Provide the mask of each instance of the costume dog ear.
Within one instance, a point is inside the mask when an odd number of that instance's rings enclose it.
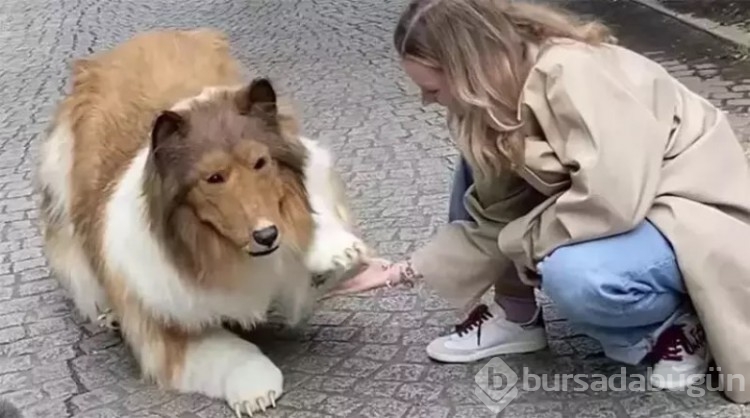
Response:
[[[187,122],[185,118],[177,112],[167,110],[161,112],[156,118],[152,127],[151,138],[151,145],[153,150],[157,150],[163,146],[183,135],[187,127]]]
[[[267,78],[255,78],[250,84],[239,91],[236,98],[236,104],[240,113],[244,115],[250,115],[264,117],[271,119],[275,119],[277,112],[277,96],[272,84]]]
[[[160,170],[170,164],[170,160],[176,157],[174,156],[175,149],[174,144],[181,141],[188,129],[188,122],[186,118],[178,113],[173,111],[166,110],[161,112],[156,118],[152,127],[151,136],[151,149],[157,166]]]

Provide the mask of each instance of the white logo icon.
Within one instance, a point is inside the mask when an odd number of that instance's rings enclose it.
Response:
[[[518,382],[518,375],[503,361],[499,358],[493,358],[476,374],[475,378],[476,386],[474,390],[475,395],[494,413],[497,414],[510,404],[518,395],[518,390],[516,386]]]

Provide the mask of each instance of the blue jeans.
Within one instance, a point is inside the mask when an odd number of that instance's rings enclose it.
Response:
[[[661,332],[673,324],[675,319],[690,309],[686,290],[671,245],[650,221],[645,221],[630,232],[614,236],[565,246],[554,251],[538,265],[542,280],[542,289],[575,329],[599,341],[608,357],[629,364],[638,364],[650,351]],[[449,215],[451,220],[472,220],[464,206],[463,195],[471,184],[471,174],[462,160],[455,172]]]
[[[454,173],[453,183],[449,203],[449,223],[458,220],[473,221],[473,219],[465,207],[464,200],[464,196],[466,192],[473,183],[473,176],[465,160],[460,158]]]

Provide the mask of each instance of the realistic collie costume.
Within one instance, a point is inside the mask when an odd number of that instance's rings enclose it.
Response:
[[[317,143],[299,135],[294,117],[283,109],[270,82],[261,78],[245,81],[223,35],[209,30],[151,32],[138,35],[110,51],[74,62],[72,92],[62,101],[41,150],[37,184],[42,197],[40,214],[50,266],[69,291],[81,313],[92,320],[103,319],[118,326],[138,361],[144,376],[171,390],[201,393],[226,400],[238,415],[266,409],[282,394],[282,372],[256,347],[222,328],[224,320],[250,327],[264,320],[271,304],[281,305],[290,321],[297,321],[316,296],[312,276],[350,270],[369,253],[354,233],[343,190],[333,169],[331,155]]]

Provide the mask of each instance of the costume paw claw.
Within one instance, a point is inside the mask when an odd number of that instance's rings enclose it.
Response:
[[[266,357],[259,351],[249,355],[240,365],[231,371],[226,382],[226,394],[224,398],[235,413],[237,417],[262,415],[267,409],[276,407],[276,402],[283,393],[283,376],[280,370]]]
[[[308,267],[315,274],[325,274],[338,271],[338,272],[350,270],[362,262],[369,254],[368,248],[363,241],[342,227],[336,228],[324,228],[319,231],[308,256]]]
[[[351,247],[344,249],[343,255],[335,256],[332,261],[335,267],[342,270],[347,270],[354,266],[365,255],[367,251],[363,244],[359,242],[354,242]]]
[[[113,330],[119,330],[119,322],[117,319],[116,313],[115,315],[110,308],[106,309],[102,311],[97,305],[97,310],[99,314],[97,317],[97,320],[99,327],[108,329]]]
[[[252,401],[247,401],[235,403],[233,406],[234,411],[237,418],[243,418],[243,413],[250,417],[254,417],[257,412],[264,412],[269,408],[276,408],[276,395],[275,391],[269,391],[266,397],[262,397],[256,398]]]

